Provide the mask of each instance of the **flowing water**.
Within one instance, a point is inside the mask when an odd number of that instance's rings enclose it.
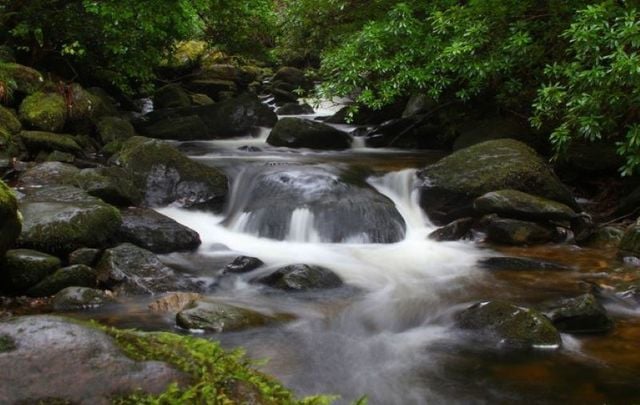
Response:
[[[371,404],[514,403],[526,400],[543,403],[637,403],[640,398],[640,310],[610,307],[618,325],[609,336],[573,337],[564,334],[562,349],[513,353],[477,347],[452,324],[453,313],[474,302],[492,299],[508,299],[518,304],[534,306],[552,299],[575,296],[584,291],[585,280],[602,278],[618,266],[612,252],[565,246],[495,250],[476,242],[434,242],[426,236],[435,229],[418,205],[415,170],[439,158],[441,154],[365,148],[360,140],[352,150],[331,153],[271,148],[265,142],[268,130],[252,136],[222,141],[184,143],[178,147],[200,162],[223,169],[233,181],[226,212],[217,215],[168,207],[158,211],[199,232],[203,243],[198,252],[169,254],[162,259],[175,267],[194,274],[210,285],[215,299],[267,313],[292,315],[295,320],[245,331],[210,335],[228,347],[243,346],[251,357],[269,360],[261,367],[301,394],[327,393],[340,395],[344,404],[366,394]],[[303,293],[281,293],[253,284],[251,280],[284,265],[299,263],[329,267],[345,281],[345,287],[326,291]],[[575,270],[567,272],[489,272],[476,265],[480,259],[501,254],[541,258],[568,264]],[[96,315],[121,326],[176,330],[171,315],[150,315],[146,302],[135,301],[105,311]],[[260,258],[267,265],[246,275],[221,275],[221,268],[239,254]]]

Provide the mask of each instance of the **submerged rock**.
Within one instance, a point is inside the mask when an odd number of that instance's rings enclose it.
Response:
[[[56,257],[37,251],[25,249],[16,249],[7,251],[4,258],[0,260],[1,266],[0,277],[2,288],[5,292],[20,293],[35,285],[61,267],[61,261]]]
[[[323,150],[338,150],[350,148],[351,143],[351,139],[349,135],[328,125],[313,121],[297,118],[282,118],[273,129],[267,140],[270,145],[281,147],[318,149]]]
[[[176,321],[179,326],[186,329],[195,329],[219,332],[235,331],[264,325],[273,320],[266,316],[251,310],[225,304],[201,301],[197,301],[193,306],[178,313],[176,317]]]
[[[456,322],[461,329],[477,331],[482,337],[491,343],[503,347],[517,349],[544,348],[558,348],[561,344],[560,335],[551,322],[542,314],[534,310],[517,306],[504,301],[490,301],[476,304],[462,311],[456,315]]]
[[[177,251],[190,250],[196,249],[201,243],[198,233],[180,224],[172,219],[153,210],[141,208],[130,208],[120,212],[123,220],[116,237],[119,241],[132,243],[138,246],[156,253],[168,253]]]
[[[514,257],[491,257],[482,260],[478,263],[482,267],[491,270],[531,271],[568,271],[572,269],[567,266],[557,263],[534,259]]]
[[[449,224],[434,231],[429,234],[429,238],[438,241],[455,241],[466,238],[471,232],[472,227],[474,222],[474,218],[463,218],[458,220],[454,221]]]
[[[572,208],[576,207],[576,203],[568,190],[539,156],[530,148],[524,144],[511,139],[489,141],[460,150],[419,172],[418,176],[422,180],[421,189],[421,205],[430,218],[439,225],[455,219],[473,214],[472,204],[475,199],[489,192],[507,189],[511,189],[526,192],[533,192],[542,197],[565,204]]]
[[[176,272],[162,263],[156,255],[149,251],[128,243],[124,243],[114,248],[106,250],[96,267],[98,280],[118,294],[150,294],[173,291],[192,291],[199,290],[199,285],[194,281]]]
[[[43,297],[53,295],[62,290],[68,287],[97,287],[96,273],[94,269],[85,265],[74,265],[60,269],[45,278],[27,291],[27,295],[34,297]]]
[[[261,260],[253,257],[241,256],[235,258],[232,262],[226,265],[223,271],[226,273],[234,273],[238,274],[250,272],[260,267],[264,264]]]
[[[273,288],[289,291],[304,291],[318,289],[328,289],[340,287],[344,284],[341,279],[334,273],[330,270],[323,267],[299,264],[284,267],[279,269],[267,276],[260,278],[258,282],[269,286]]]
[[[0,180],[0,257],[2,257],[7,250],[14,245],[21,232],[22,226],[20,215],[18,212],[18,204],[12,191],[5,183]]]
[[[526,220],[539,221],[570,221],[577,216],[574,210],[564,204],[515,190],[500,190],[485,194],[475,200],[473,204],[474,209],[482,214],[496,214],[503,217]]]
[[[488,220],[487,231],[487,240],[494,243],[510,245],[529,245],[542,244],[559,240],[559,235],[555,227],[543,225],[532,222],[510,219],[499,218],[495,217]]]
[[[602,333],[610,331],[614,325],[613,321],[609,317],[604,307],[599,303],[594,295],[590,294],[585,294],[575,298],[562,300],[561,302],[557,303],[556,308],[547,314],[557,329],[562,332],[579,334]]]
[[[158,313],[176,313],[181,311],[195,302],[201,299],[202,295],[197,293],[179,292],[169,293],[161,297],[154,301],[148,306],[151,311]]]
[[[85,326],[65,318],[50,316],[32,316],[17,318],[0,323],[0,335],[11,337],[16,349],[0,354],[0,367],[3,371],[3,377],[0,381],[0,403],[39,403],[48,398],[57,398],[62,403],[96,404],[109,403],[115,397],[141,391],[160,395],[172,382],[186,382],[186,376],[161,362],[138,362],[126,357],[112,339],[95,327]]]
[[[53,298],[52,305],[54,310],[59,311],[70,311],[95,308],[114,302],[114,299],[104,291],[92,288],[82,287],[68,287],[58,292]]]

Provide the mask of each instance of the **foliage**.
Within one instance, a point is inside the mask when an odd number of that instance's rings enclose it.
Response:
[[[260,403],[271,404],[329,405],[334,398],[323,396],[316,396],[297,400],[290,391],[271,378],[252,369],[250,364],[240,351],[226,352],[215,342],[203,339],[167,333],[143,333],[100,327],[114,338],[117,343],[129,357],[141,361],[153,360],[167,362],[192,377],[192,384],[187,387],[181,387],[176,384],[172,385],[163,393],[156,396],[145,394],[136,394],[114,401],[119,404],[183,404],[187,403],[210,404],[230,404],[239,403],[243,398],[233,389],[236,384],[246,384],[251,387],[250,394],[257,393],[261,399]]]
[[[545,71],[548,83],[541,87],[535,105],[535,114],[532,121],[539,128],[546,119],[558,124],[550,136],[556,153],[559,157],[573,141],[600,141],[617,142],[619,153],[627,159],[621,171],[623,175],[631,175],[640,165],[640,62],[640,13],[637,9],[623,6],[613,2],[604,2],[578,11],[576,19],[562,35],[570,44],[567,50],[567,59],[548,66]]]

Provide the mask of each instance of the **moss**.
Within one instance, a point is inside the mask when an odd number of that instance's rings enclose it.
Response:
[[[60,267],[61,263],[58,258],[38,251],[23,249],[9,250],[2,262],[2,272],[1,277],[3,289],[8,292],[21,292],[36,284],[55,271]]]
[[[45,151],[50,152],[56,150],[63,152],[78,154],[82,151],[82,149],[71,135],[61,134],[57,134],[49,132],[37,131],[21,131],[20,137],[26,147],[32,155],[36,155],[38,152]]]
[[[53,295],[67,287],[96,287],[97,283],[95,270],[85,265],[75,265],[64,268],[58,270],[38,283],[27,291],[27,295],[35,297],[41,297]]]
[[[13,83],[16,91],[26,94],[31,94],[42,88],[44,81],[42,74],[34,69],[15,63],[0,63],[0,81]]]
[[[334,398],[323,396],[318,396],[297,400],[293,393],[274,379],[253,369],[241,351],[226,352],[215,342],[203,339],[166,333],[144,333],[100,327],[108,334],[112,336],[128,357],[140,361],[163,361],[190,375],[192,381],[191,385],[184,387],[172,385],[163,393],[157,396],[140,393],[116,399],[113,403],[120,404],[180,404],[184,403],[215,404],[256,403],[261,404],[330,404]]]
[[[18,211],[18,205],[15,197],[12,191],[4,182],[0,181],[0,257],[5,253],[7,249],[11,247],[20,234],[22,225]]]
[[[621,256],[633,256],[640,257],[640,223],[636,223],[628,228],[625,232],[620,243],[619,247]]]
[[[105,117],[100,120],[97,125],[97,131],[103,144],[107,144],[114,141],[122,141],[130,138],[135,135],[135,131],[130,122],[119,117],[109,116],[110,117]]]
[[[41,130],[53,132],[59,131],[64,127],[67,117],[67,105],[62,95],[57,93],[52,93],[36,92],[24,99],[20,106],[20,117],[22,121],[31,126]]]
[[[4,335],[0,335],[0,353],[5,353],[10,352],[16,349],[16,344],[14,340],[10,336]]]
[[[199,41],[194,40],[190,41],[179,42],[176,46],[173,52],[163,64],[166,67],[178,69],[187,69],[196,67],[204,56],[207,50],[208,46],[205,41]]]
[[[0,106],[0,127],[5,129],[11,134],[15,134],[21,131],[22,126],[15,113],[11,110],[7,108]]]

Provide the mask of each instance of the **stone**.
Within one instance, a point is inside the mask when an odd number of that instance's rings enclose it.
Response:
[[[0,355],[0,367],[3,371],[3,377],[0,381],[0,403],[15,404],[40,403],[48,398],[59,398],[61,403],[94,404],[110,404],[114,397],[141,392],[158,395],[167,389],[172,382],[185,383],[189,378],[161,362],[139,362],[126,357],[112,339],[99,329],[60,317],[50,316],[31,316],[12,319],[0,323],[0,335],[9,336],[15,343],[16,349]]]
[[[492,270],[526,271],[572,271],[571,267],[557,263],[535,259],[514,257],[489,257],[491,258],[482,259],[479,263],[480,267]]]
[[[488,219],[487,234],[487,240],[494,243],[510,245],[531,245],[542,244],[559,240],[560,236],[555,227],[542,225],[532,222],[511,219],[497,218]]]
[[[114,302],[114,299],[104,291],[92,288],[82,287],[67,287],[56,294],[52,300],[52,306],[55,311],[71,311],[96,308]]]
[[[454,151],[460,150],[474,145],[493,140],[508,139],[514,139],[528,145],[541,153],[545,152],[548,148],[547,136],[535,132],[526,120],[518,117],[506,116],[496,116],[494,115],[476,120],[470,119],[464,121],[457,129],[458,135],[452,146]]]
[[[63,96],[57,93],[51,93],[37,92],[23,99],[19,111],[21,121],[30,127],[39,130],[50,132],[58,132],[64,128],[67,118],[67,105]]]
[[[133,180],[129,173],[123,169],[118,167],[102,167],[98,168],[83,169],[74,176],[73,181],[74,185],[84,190],[90,195],[99,198],[107,203],[122,207],[133,206],[140,204],[143,198],[142,194],[138,188],[134,185]]]
[[[22,125],[14,111],[0,105],[0,127],[5,129],[11,134],[16,134],[20,132],[22,128]]]
[[[135,130],[132,124],[128,120],[115,116],[107,116],[99,120],[96,127],[98,135],[102,144],[107,144],[114,141],[125,141],[135,135]]]
[[[33,94],[42,88],[44,84],[44,79],[42,74],[35,69],[22,65],[14,63],[0,63],[0,77],[6,78],[15,83],[16,91],[22,94],[27,95]]]
[[[49,162],[58,162],[67,163],[71,164],[75,162],[76,158],[73,154],[62,152],[56,150],[52,152],[47,156],[46,161]]]
[[[18,293],[22,292],[35,285],[60,268],[62,262],[56,257],[37,251],[25,249],[16,249],[7,251],[5,257],[1,260],[2,266],[0,274],[0,278],[2,281],[2,289],[7,292]]]
[[[190,306],[194,303],[202,298],[202,295],[197,293],[179,292],[165,294],[164,295],[151,303],[148,307],[152,312],[159,313],[177,313]]]
[[[276,110],[276,114],[281,115],[307,115],[314,114],[314,109],[309,105],[305,103],[300,105],[297,101],[295,102],[286,103],[280,107]]]
[[[523,143],[510,139],[504,139],[481,143],[458,151],[429,166],[418,173],[421,183],[419,187],[421,191],[420,204],[435,224],[444,224],[461,217],[472,216],[474,212],[472,206],[475,199],[487,193],[499,190],[510,189],[531,193],[566,205],[573,209],[578,207],[568,189],[564,186],[539,155]]]
[[[223,100],[222,94],[229,92],[235,94],[238,92],[238,88],[235,82],[231,81],[214,79],[196,79],[185,83],[185,87],[190,91],[204,94],[217,101]]]
[[[496,214],[502,217],[535,221],[572,221],[577,215],[574,210],[563,204],[540,197],[515,190],[500,190],[485,194],[475,200],[473,204],[474,209],[482,214]]]
[[[154,93],[153,98],[154,108],[157,109],[172,108],[187,107],[191,105],[191,100],[188,94],[180,84],[173,83],[164,86],[160,88]]]
[[[260,267],[265,264],[261,260],[253,257],[242,256],[238,256],[230,263],[226,265],[223,271],[225,273],[233,273],[238,274],[247,273],[252,271]]]
[[[39,131],[22,131],[19,136],[26,148],[32,156],[36,156],[40,152],[49,152],[56,151],[67,152],[76,155],[81,154],[82,149],[73,136],[65,134],[61,134]]]
[[[281,268],[270,274],[259,279],[258,282],[274,288],[292,292],[299,291],[305,291],[317,289],[330,289],[339,287],[343,285],[342,280],[334,273],[330,270],[323,267],[300,264],[295,264]]]
[[[2,257],[9,248],[13,246],[15,242],[18,238],[21,232],[22,226],[22,222],[20,214],[18,211],[18,204],[13,192],[4,182],[0,180],[0,257]]]
[[[70,253],[68,259],[69,264],[72,265],[83,264],[81,265],[91,266],[95,265],[102,251],[98,249],[86,248],[81,248]]]
[[[197,291],[200,287],[196,282],[176,272],[162,263],[156,255],[149,251],[128,243],[123,243],[114,248],[106,250],[96,266],[99,282],[108,287],[118,295],[152,295],[156,293],[175,291]]]
[[[189,116],[171,117],[166,118],[144,127],[139,131],[144,135],[152,138],[170,140],[187,141],[204,139],[208,139],[209,130],[203,120],[197,115],[187,115]]]
[[[613,328],[614,324],[604,307],[601,305],[593,294],[585,294],[578,297],[563,300],[556,304],[556,308],[550,311],[548,315],[554,325],[559,331],[567,333],[580,334],[605,333],[609,331]]]
[[[223,332],[236,331],[259,326],[263,326],[269,322],[270,318],[257,312],[242,308],[225,304],[212,302],[198,301],[193,306],[178,313],[176,317],[176,321],[177,325],[185,329],[198,330],[204,330],[216,332]]]
[[[43,162],[25,171],[19,178],[18,182],[19,186],[32,188],[36,187],[68,185],[73,182],[73,178],[79,173],[79,169],[72,165],[61,162]]]
[[[196,249],[201,243],[198,233],[180,224],[172,219],[153,210],[142,208],[130,208],[125,210],[121,211],[122,223],[117,235],[117,239],[122,242],[129,242],[158,254]]]
[[[273,78],[272,82],[281,81],[292,85],[297,88],[301,88],[307,90],[312,88],[313,84],[305,75],[303,71],[294,67],[282,67],[278,69]]]
[[[267,140],[270,145],[279,147],[300,148],[306,148],[322,150],[339,150],[351,148],[351,139],[349,135],[328,125],[308,120],[297,118],[283,118],[274,127]]]
[[[599,249],[605,249],[618,248],[624,236],[625,231],[619,227],[615,226],[603,226],[598,228],[597,228],[583,244],[583,245]]]
[[[624,257],[640,257],[640,219],[633,224],[628,227],[625,231],[621,241],[620,242],[618,252],[619,250],[619,256]]]
[[[467,238],[470,234],[474,222],[474,218],[463,218],[453,222],[430,233],[428,237],[433,240],[440,241],[455,241]]]
[[[278,105],[283,105],[289,103],[298,103],[298,96],[292,92],[281,89],[275,88],[271,90],[274,100]]]
[[[557,348],[561,346],[561,339],[560,335],[549,319],[539,312],[532,309],[520,307],[504,301],[490,301],[475,304],[457,314],[455,318],[458,327],[478,333],[481,338],[491,344],[501,348],[518,349],[547,348]]]
[[[44,297],[53,295],[67,287],[88,287],[93,288],[97,286],[96,274],[93,268],[83,265],[73,265],[58,270],[46,277],[37,284],[27,290],[27,295],[34,297]]]
[[[215,104],[215,101],[211,98],[205,94],[195,93],[197,94],[192,94],[190,95],[191,103],[192,105],[197,106],[205,106]]]

